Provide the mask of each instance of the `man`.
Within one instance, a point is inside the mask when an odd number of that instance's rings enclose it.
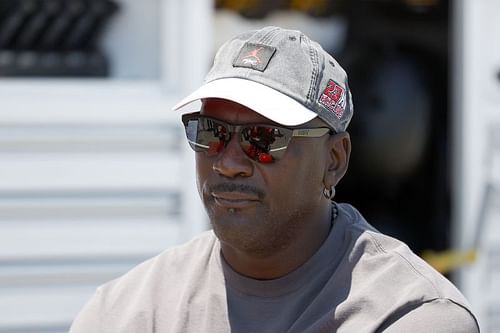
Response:
[[[184,245],[169,250],[135,268],[122,277],[99,288],[73,324],[71,333],[124,332],[455,332],[479,332],[478,324],[465,299],[451,283],[416,256],[404,244],[373,229],[351,205],[334,203],[335,187],[346,172],[351,150],[350,139],[346,129],[353,113],[353,105],[346,74],[339,64],[318,45],[299,32],[273,27],[238,35],[221,47],[203,86],[178,104],[177,109],[198,100],[203,101],[200,112],[182,115],[189,145],[196,151],[198,189],[214,229]]]

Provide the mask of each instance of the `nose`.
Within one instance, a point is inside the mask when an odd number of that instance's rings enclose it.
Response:
[[[238,134],[232,136],[226,146],[219,154],[215,160],[213,166],[213,170],[222,176],[230,178],[243,177],[250,177],[253,173],[253,164],[243,151],[239,143],[240,138]]]

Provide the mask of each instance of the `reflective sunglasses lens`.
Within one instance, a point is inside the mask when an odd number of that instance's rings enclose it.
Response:
[[[283,156],[287,146],[290,136],[287,130],[272,126],[253,126],[244,128],[241,134],[241,145],[246,154],[251,158],[262,163],[271,163]]]
[[[224,124],[218,123],[210,119],[199,117],[201,118],[189,119],[185,125],[186,135],[193,150],[198,152],[205,151],[211,156],[215,155],[221,151],[229,137],[228,131]]]

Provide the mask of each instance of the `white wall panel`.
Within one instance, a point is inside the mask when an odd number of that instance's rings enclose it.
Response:
[[[122,92],[116,81],[107,84],[97,83],[98,89],[82,85],[82,89],[68,88],[62,80],[48,88],[40,81],[26,81],[24,86],[9,85],[5,81],[0,84],[9,87],[0,91],[0,100],[4,102],[0,110],[0,332],[66,332],[73,318],[98,285],[117,277],[138,263],[190,237],[206,228],[205,216],[194,186],[185,186],[192,183],[194,159],[185,141],[179,114],[170,111],[171,98],[154,93],[150,85],[137,85],[139,91],[128,96],[130,103],[109,96],[126,96],[130,86],[125,84]],[[81,107],[71,108],[70,99],[91,101],[100,111],[85,112]],[[130,106],[140,101],[149,106],[145,112]],[[54,98],[45,99],[38,95],[44,90]],[[37,104],[42,105],[51,111],[36,110]]]
[[[184,187],[185,179],[194,178],[194,174],[183,173],[193,162],[176,117],[156,123],[149,120],[123,126],[123,119],[117,117],[115,127],[108,114],[103,126],[93,117],[92,122],[76,126],[78,117],[66,119],[66,123],[45,121],[42,125],[36,123],[36,118],[17,119],[15,125],[2,124],[3,131],[0,135],[0,332],[65,332],[78,311],[98,285],[118,276],[138,263],[187,238],[205,228],[204,216],[194,187]],[[197,212],[198,221],[192,221],[182,209],[184,200],[190,202],[190,208]],[[4,115],[9,112],[5,107],[0,112]]]
[[[158,189],[179,188],[179,178],[174,176],[180,172],[180,161],[179,151],[165,152],[145,154],[110,153],[102,154],[47,153],[41,154],[0,154],[0,192],[11,191],[28,191],[47,190],[56,191],[109,189],[108,190],[133,188]]]

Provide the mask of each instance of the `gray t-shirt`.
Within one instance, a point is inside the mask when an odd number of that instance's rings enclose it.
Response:
[[[221,255],[219,242],[211,230],[186,244],[170,249],[138,266],[123,276],[100,287],[74,321],[70,333],[99,333],[222,332],[295,333],[344,332],[348,333],[379,332],[444,332],[463,333],[479,332],[476,320],[463,296],[450,282],[410,251],[404,243],[379,233],[369,225],[352,206],[340,203],[338,216],[328,238],[317,252],[302,266],[282,278],[271,280],[257,280],[242,276],[230,268]]]

